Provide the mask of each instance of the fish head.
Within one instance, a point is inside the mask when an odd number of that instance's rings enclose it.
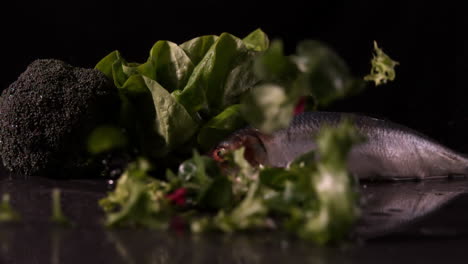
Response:
[[[210,156],[217,161],[221,163],[226,162],[226,155],[231,152],[240,148],[244,147],[244,158],[253,166],[257,166],[261,164],[265,164],[267,155],[266,150],[264,146],[262,141],[255,131],[250,131],[252,132],[237,133],[222,141],[210,152]]]

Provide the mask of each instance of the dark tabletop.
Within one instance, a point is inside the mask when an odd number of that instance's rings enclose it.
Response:
[[[41,178],[12,179],[3,171],[0,175],[0,193],[10,192],[12,206],[22,215],[22,221],[12,224],[0,224],[0,264],[44,263],[139,263],[302,263],[403,263],[464,263],[468,244],[468,179],[449,179],[433,181],[378,183],[361,183],[362,217],[353,232],[351,241],[338,246],[318,247],[306,242],[274,232],[230,235],[216,234],[193,235],[186,233],[125,229],[111,230],[102,226],[103,214],[96,203],[108,190],[108,184],[102,180],[53,180]],[[51,190],[56,187],[62,189],[62,204],[64,212],[74,223],[73,227],[61,227],[50,224],[50,204]]]

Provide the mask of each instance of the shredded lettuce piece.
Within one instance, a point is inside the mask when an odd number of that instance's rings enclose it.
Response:
[[[10,202],[10,195],[6,193],[5,192],[2,196],[2,200],[0,204],[0,223],[3,222],[15,222],[20,220],[20,217],[18,213],[11,207]]]
[[[70,225],[72,225],[70,221],[63,213],[61,205],[61,197],[60,199],[61,194],[60,189],[53,188],[52,193],[52,200],[51,198],[52,204],[52,212],[51,221],[54,223],[65,226]]]
[[[168,192],[169,183],[157,180],[149,176],[148,172],[150,165],[147,160],[139,159],[130,165],[118,181],[115,190],[106,197],[101,199],[99,203],[106,213],[106,225],[110,227],[120,226],[154,228],[166,228],[168,224],[167,210],[169,209],[165,196]]]
[[[399,63],[390,58],[387,54],[384,53],[382,49],[378,47],[377,41],[374,41],[374,50],[375,52],[371,61],[372,68],[370,73],[364,77],[364,80],[369,81],[373,81],[376,86],[387,83],[388,81],[392,81],[396,78],[395,68]]]

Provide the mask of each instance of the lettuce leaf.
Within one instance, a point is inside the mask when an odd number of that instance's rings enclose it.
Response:
[[[226,108],[223,112],[214,117],[206,123],[203,126],[200,130],[197,137],[198,143],[204,150],[208,150],[225,138],[230,134],[236,130],[243,127],[247,124],[242,116],[239,103]]]
[[[153,65],[152,70],[153,70],[152,75],[146,76],[158,82],[163,87],[170,91],[181,89],[184,87],[188,79],[194,68],[194,65],[183,49],[173,42],[165,41],[158,41],[152,48],[150,52],[150,56],[148,60]],[[140,72],[145,72],[140,68]]]
[[[169,209],[165,195],[169,190],[170,186],[166,182],[157,180],[147,175],[150,168],[148,161],[140,159],[131,164],[117,182],[115,190],[109,194],[98,202],[107,214],[106,221],[106,225],[110,227],[122,226],[133,227],[141,227],[161,229],[167,228],[169,219],[168,217]]]
[[[183,106],[177,102],[173,96],[165,89],[155,81],[143,76],[144,81],[152,95],[155,111],[156,113],[154,121],[154,126],[158,134],[162,136],[169,151],[170,150],[184,143],[194,135],[198,127],[198,123],[191,117]]]
[[[112,69],[114,62],[116,62],[119,58],[120,56],[119,51],[113,51],[105,57],[99,61],[95,67],[97,69],[107,76],[108,78],[112,80],[113,78],[113,73]]]
[[[152,47],[148,60],[143,64],[127,62],[118,51],[114,51],[101,60],[95,67],[100,70],[107,76],[112,79],[115,85],[119,89],[122,100],[122,118],[124,127],[137,137],[137,144],[142,153],[151,157],[162,157],[191,140],[202,126],[206,127],[198,138],[201,146],[206,149],[215,143],[212,139],[208,142],[206,132],[219,128],[212,127],[208,129],[214,123],[209,121],[231,105],[239,103],[241,96],[258,83],[259,79],[253,70],[255,57],[261,52],[267,49],[269,44],[268,38],[262,30],[256,30],[243,39],[238,38],[228,33],[223,33],[219,37],[211,35],[195,38],[180,45],[167,41],[159,41]],[[212,138],[218,139],[244,124],[241,117],[232,112],[228,111],[217,119],[224,118],[228,112],[230,116],[224,120],[224,128],[216,132],[222,132]]]
[[[262,84],[252,89],[242,100],[241,109],[243,116],[246,120],[256,128],[265,133],[272,133],[280,129],[288,126],[293,117],[293,112],[295,104],[291,102],[287,93],[286,89],[282,86],[275,84]]]
[[[376,86],[387,83],[387,81],[394,81],[396,74],[394,69],[399,63],[390,58],[387,54],[384,53],[382,49],[378,47],[377,41],[374,41],[374,49],[375,53],[371,61],[372,68],[370,74],[366,75],[364,78],[365,81],[373,81]]]
[[[208,51],[211,47],[217,40],[219,36],[211,35],[206,35],[208,36],[204,36],[198,37],[183,43],[180,46],[185,52],[195,66],[198,65]]]
[[[303,41],[297,46],[297,50],[295,60],[302,73],[299,80],[301,84],[315,100],[319,106],[325,106],[336,100],[360,91],[362,87],[362,83],[351,75],[350,71],[344,60],[340,57],[331,49],[325,45],[317,41]]]
[[[101,153],[117,149],[125,148],[127,145],[127,138],[124,134],[121,128],[109,125],[102,125],[97,127],[92,131],[88,137],[87,148],[88,152],[95,154]]]
[[[186,107],[188,111],[194,113],[203,110],[209,112],[215,109],[221,109],[223,98],[224,83],[230,70],[235,66],[235,61],[244,55],[247,51],[242,41],[236,37],[227,33],[223,33],[210,48],[198,65],[195,68],[187,84],[177,98],[180,103]]]
[[[258,51],[264,51],[268,49],[269,45],[269,39],[267,35],[260,29],[257,29],[244,38],[243,41],[247,48],[251,50]]]

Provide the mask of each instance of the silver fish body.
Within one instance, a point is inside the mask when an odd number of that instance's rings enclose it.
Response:
[[[329,112],[307,112],[296,116],[289,127],[278,131],[270,135],[265,135],[254,129],[250,128],[242,129],[220,144],[216,149],[224,148],[231,149],[242,146],[246,147],[246,157],[251,163],[277,167],[285,167],[298,156],[316,148],[314,138],[322,126],[326,125],[335,126],[345,118],[352,120],[360,133],[366,137],[366,141],[353,147],[348,157],[348,168],[352,174],[362,179],[376,178],[393,179],[420,179],[440,177],[445,177],[451,175],[468,175],[468,161],[467,157],[448,148],[409,128],[390,122],[360,115]]]

